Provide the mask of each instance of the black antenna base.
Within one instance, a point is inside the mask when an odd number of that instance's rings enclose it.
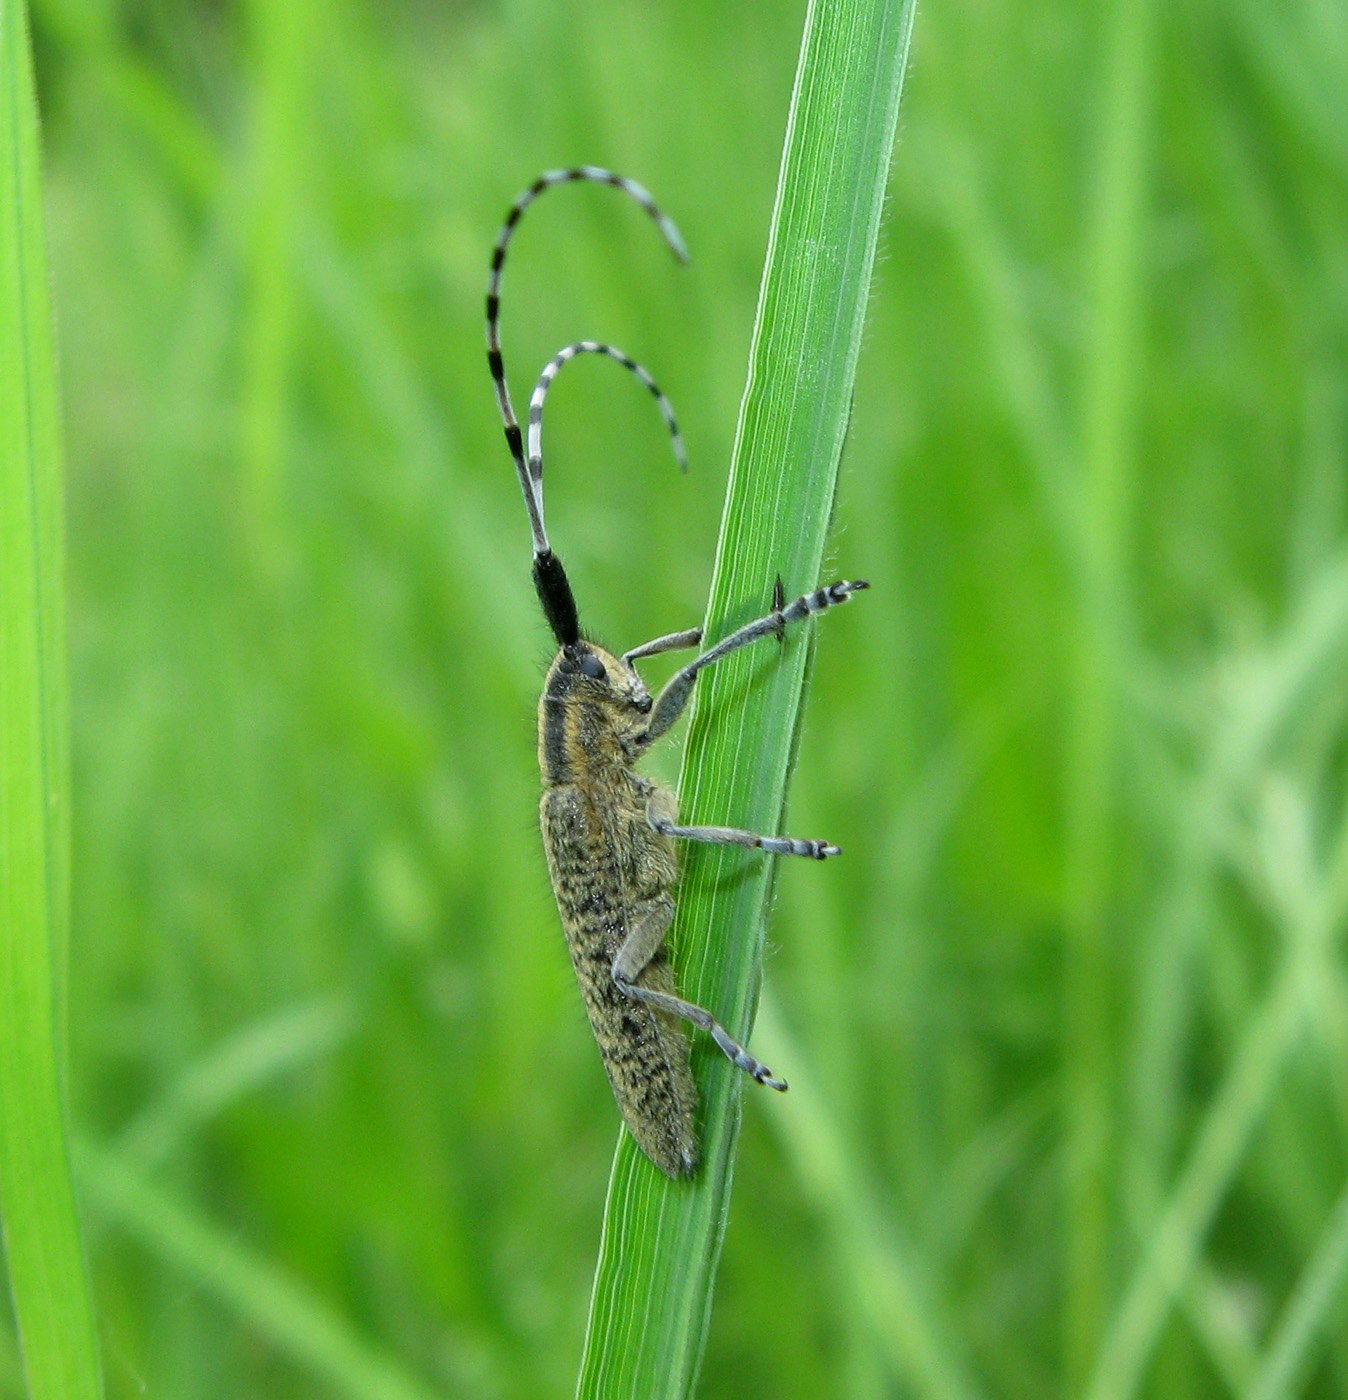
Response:
[[[535,555],[533,565],[533,579],[541,606],[559,646],[564,647],[572,645],[581,639],[577,608],[569,580],[559,558],[551,550]]]

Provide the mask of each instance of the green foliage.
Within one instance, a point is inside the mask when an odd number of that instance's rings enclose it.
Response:
[[[23,5],[0,5],[0,1213],[5,1287],[15,1322],[14,1369],[20,1356],[32,1400],[91,1400],[101,1394],[98,1355],[66,1142],[64,1035],[69,899],[70,791],[63,593],[62,471],[55,351],[52,342],[31,57]]]
[[[777,579],[792,598],[818,584],[845,434],[911,30],[912,8],[878,0],[824,0],[809,7],[793,93],[777,196],[703,637],[714,641],[763,611]],[[578,1395],[682,1396],[692,1395],[710,1318],[713,1286],[727,1217],[744,1077],[715,1051],[698,1054],[702,1166],[693,1182],[670,1182],[622,1134],[610,1186]],[[811,632],[729,656],[702,677],[679,789],[685,821],[742,825],[756,831],[780,831]],[[670,936],[687,996],[725,1016],[733,1034],[745,1037],[758,978],[772,866],[754,852],[692,847],[684,853],[678,918]]]
[[[618,0],[547,6],[34,3],[49,233],[66,408],[74,783],[70,1071],[108,1392],[195,1398],[433,1392],[499,1399],[568,1393],[578,1367],[616,1119],[576,996],[537,848],[532,713],[548,641],[528,584],[528,532],[482,362],[480,312],[490,240],[510,198],[541,167],[595,160],[641,178],[680,222],[694,264],[674,269],[635,211],[593,189],[558,192],[529,215],[506,278],[503,338],[517,397],[550,353],[576,335],[608,337],[650,365],[680,410],[693,468],[672,471],[658,416],[612,364],[577,363],[549,402],[549,524],[591,627],[621,646],[704,614],[799,36],[799,15],[700,0],[665,8]],[[1051,1],[921,10],[824,577],[868,576],[873,590],[821,627],[786,828],[838,841],[841,860],[778,875],[754,1051],[792,1082],[787,1096],[745,1095],[734,1191],[698,1392],[702,1396],[1348,1396],[1343,763],[1348,725],[1348,282],[1347,19],[1327,0],[1095,8]],[[0,1328],[0,1396],[22,1394],[17,1348]],[[747,1008],[733,973],[706,966],[721,1012]],[[761,659],[737,674],[757,704]]]

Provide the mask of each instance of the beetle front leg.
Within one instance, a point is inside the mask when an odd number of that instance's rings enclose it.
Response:
[[[775,606],[771,612],[742,626],[676,673],[656,696],[649,725],[638,741],[644,749],[664,734],[678,719],[690,698],[695,680],[700,671],[732,652],[765,636],[780,636],[787,626],[844,602],[854,593],[870,587],[866,580],[836,582],[799,597],[784,607]]]
[[[703,633],[699,627],[679,632],[664,635],[647,642],[623,654],[621,659],[629,665],[639,659],[662,654],[670,651],[690,648],[700,645]]]

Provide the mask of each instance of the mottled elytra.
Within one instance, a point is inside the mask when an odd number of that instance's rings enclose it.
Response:
[[[679,840],[734,845],[822,860],[839,852],[825,841],[761,835],[733,827],[680,825],[674,795],[635,771],[635,763],[681,716],[701,670],[760,637],[781,637],[787,626],[833,607],[869,585],[864,581],[839,581],[785,603],[780,577],[775,584],[770,612],[734,631],[678,671],[653,699],[634,666],[638,659],[702,645],[701,628],[669,633],[617,656],[584,635],[568,576],[546,537],[543,504],[542,416],[547,393],[562,365],[582,353],[602,354],[628,369],[657,400],[683,467],[683,444],[670,403],[645,368],[612,345],[585,339],[566,346],[544,367],[529,402],[527,452],[506,383],[499,332],[500,290],[507,250],[522,213],[546,188],[577,180],[609,185],[629,196],[648,214],[678,259],[687,261],[681,235],[643,187],[608,170],[587,166],[544,173],[512,204],[494,246],[486,302],[488,364],[531,525],[534,587],[560,649],[549,668],[539,708],[539,753],[542,775],[541,824],[547,863],[572,961],[608,1077],[627,1126],[646,1156],[671,1177],[686,1175],[697,1167],[696,1098],[681,1020],[705,1029],[728,1058],[759,1083],[783,1091],[787,1085],[737,1043],[708,1011],[678,996],[664,941],[675,911]]]

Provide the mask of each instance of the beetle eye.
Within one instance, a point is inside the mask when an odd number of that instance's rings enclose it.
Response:
[[[603,680],[606,676],[605,667],[598,657],[590,653],[587,653],[580,658],[578,663],[580,671],[589,678],[596,680]]]

